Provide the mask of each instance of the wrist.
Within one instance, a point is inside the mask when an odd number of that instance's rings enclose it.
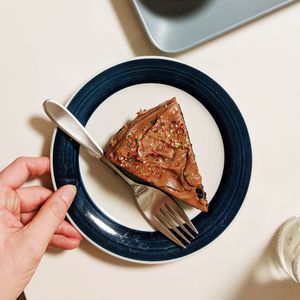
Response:
[[[10,283],[8,279],[2,280],[4,278],[0,278],[0,299],[3,300],[16,300],[22,292],[24,288],[16,286],[12,283],[14,282],[12,279]]]

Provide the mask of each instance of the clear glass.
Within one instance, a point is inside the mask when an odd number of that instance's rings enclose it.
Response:
[[[281,266],[286,273],[296,282],[300,285],[300,214],[289,219],[284,223],[280,229],[277,240],[277,252],[278,256]]]

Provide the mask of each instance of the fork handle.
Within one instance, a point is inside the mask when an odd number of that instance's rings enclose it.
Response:
[[[83,146],[89,150],[98,158],[103,158],[103,150],[90,135],[83,126],[69,110],[58,102],[51,100],[46,100],[43,104],[44,110],[50,119],[62,130],[73,139]]]
[[[44,110],[50,119],[62,130],[69,136],[81,145],[89,150],[98,158],[115,172],[133,188],[137,184],[129,178],[120,170],[115,166],[111,162],[104,158],[102,149],[92,137],[78,120],[66,107],[59,103],[55,101],[51,100],[46,100],[43,104]]]

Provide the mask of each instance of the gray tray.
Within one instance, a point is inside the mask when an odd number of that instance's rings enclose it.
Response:
[[[132,0],[135,7],[149,37],[153,44],[162,51],[171,53],[182,51],[209,40],[233,29],[243,24],[268,13],[274,10],[296,1],[297,0]]]

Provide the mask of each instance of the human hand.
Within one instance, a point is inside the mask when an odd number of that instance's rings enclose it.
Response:
[[[46,188],[41,186],[21,187],[29,178],[49,174],[50,164],[48,158],[42,157],[37,158],[18,158],[0,173],[0,300],[15,300],[26,286],[32,277],[44,253],[49,245],[64,249],[73,249],[77,247],[82,239],[81,235],[69,223],[64,220],[67,210],[75,197],[76,191],[75,186],[69,185],[63,186],[54,193]]]

